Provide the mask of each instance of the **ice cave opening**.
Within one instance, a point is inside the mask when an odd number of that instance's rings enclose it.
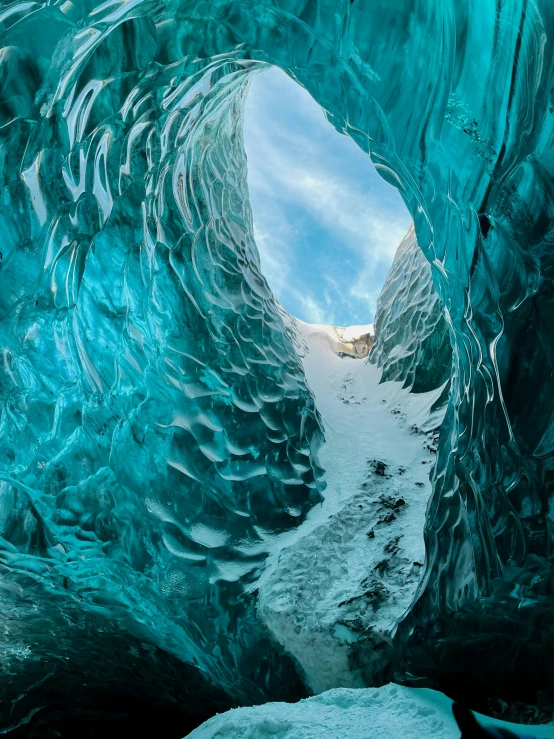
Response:
[[[244,142],[247,159],[248,196],[252,212],[254,235],[263,273],[274,295],[286,312],[305,322],[343,327],[358,326],[360,334],[364,333],[363,326],[374,323],[377,298],[386,279],[398,246],[413,222],[398,191],[379,176],[370,158],[350,137],[340,134],[326,118],[323,110],[303,87],[277,67],[271,67],[250,79],[244,114]]]
[[[426,510],[431,494],[430,476],[440,427],[449,395],[452,360],[450,338],[428,263],[418,246],[411,218],[397,190],[380,177],[367,154],[348,137],[339,135],[307,92],[276,67],[252,76],[244,109],[244,139],[248,170],[248,194],[261,270],[279,306],[280,315],[294,343],[309,388],[314,398],[325,439],[319,451],[323,500],[269,556],[258,584],[259,613],[266,627],[302,669],[307,686],[317,694],[335,687],[357,687],[386,684],[393,676],[392,636],[395,626],[411,605],[424,564],[423,537]]]
[[[0,282],[0,597],[0,731],[15,736],[96,735],[103,725],[134,727],[170,717],[186,731],[218,711],[273,701],[293,702],[331,687],[379,686],[393,679],[404,686],[436,688],[489,715],[539,723],[554,715],[552,558],[554,538],[553,144],[554,7],[550,0],[460,3],[456,0],[54,0],[3,5],[0,17]],[[340,358],[321,334],[288,321],[263,274],[252,228],[243,139],[244,106],[249,80],[270,66],[279,67],[309,92],[333,126],[369,154],[379,173],[400,191],[415,225],[400,246],[381,292],[370,361]],[[299,705],[319,706],[351,700],[340,693]],[[384,700],[404,693],[394,685],[379,694]]]

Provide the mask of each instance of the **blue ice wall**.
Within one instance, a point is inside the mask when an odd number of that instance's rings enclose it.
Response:
[[[427,560],[417,600],[398,630],[397,678],[441,685],[462,672],[488,692],[534,701],[538,690],[552,696],[552,459],[553,451],[552,230],[554,5],[548,0],[258,0],[75,0],[3,4],[0,19],[1,202],[2,468],[3,665],[24,681],[34,660],[46,665],[53,652],[46,639],[25,637],[26,624],[45,613],[65,624],[57,653],[87,664],[73,639],[70,612],[101,619],[197,668],[236,701],[283,694],[286,659],[264,644],[252,610],[256,575],[276,535],[297,525],[320,496],[316,453],[321,433],[310,393],[258,266],[247,202],[240,122],[243,88],[260,63],[277,64],[307,88],[338,128],[369,152],[382,175],[400,189],[413,216],[418,242],[430,266],[453,344],[453,377],[449,409],[442,429],[426,531]],[[32,697],[13,708],[24,715]]]
[[[444,392],[440,402],[447,400],[451,375],[452,353],[448,325],[443,314],[443,307],[434,286],[430,266],[419,246],[412,226],[396,251],[392,266],[377,301],[377,310],[375,320],[375,341],[368,360],[382,369],[381,382],[396,381],[415,392],[426,392],[444,386]]]
[[[156,27],[140,17],[110,26],[82,59],[67,37],[56,47],[67,52],[43,77],[41,51],[5,50],[2,243],[2,394],[0,498],[0,556],[9,585],[2,586],[3,663],[17,678],[4,686],[5,705],[20,686],[46,679],[53,653],[88,670],[86,655],[105,619],[127,638],[142,640],[196,668],[238,703],[299,695],[295,671],[258,626],[251,589],[275,537],[297,526],[311,506],[321,500],[317,448],[323,433],[298,359],[259,267],[248,201],[241,125],[246,80],[256,65],[231,54],[224,60],[185,59],[173,65],[155,63]],[[46,9],[45,27],[68,33],[63,9]],[[109,652],[117,641],[111,636],[109,649],[100,653],[106,673],[120,668]],[[66,634],[59,650],[39,632],[53,630]],[[64,623],[75,611],[88,625],[72,629]],[[41,613],[35,619],[19,606],[21,596]],[[49,84],[65,89],[62,100],[47,90]],[[207,688],[200,685],[200,703],[205,710]],[[32,47],[34,34],[24,32],[25,45]]]

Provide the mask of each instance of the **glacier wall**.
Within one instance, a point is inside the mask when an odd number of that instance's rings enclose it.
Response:
[[[420,249],[412,226],[396,251],[392,266],[378,298],[375,325],[376,340],[371,350],[370,361],[382,369],[381,382],[394,381],[400,382],[415,393],[427,392],[445,385],[444,400],[448,398],[449,382],[451,375],[452,353],[448,326],[443,314],[442,305],[433,283],[430,265]]]
[[[46,689],[57,695],[83,672],[99,692],[104,674],[119,675],[128,693],[148,695],[148,683],[157,682],[166,653],[179,659],[167,669],[175,684],[187,685],[180,702],[204,718],[220,706],[264,700],[267,694],[287,699],[305,694],[292,663],[258,626],[252,585],[275,537],[296,526],[321,496],[316,450],[323,434],[300,363],[259,266],[247,196],[241,123],[247,78],[258,66],[231,53],[226,59],[153,62],[157,47],[170,53],[150,19],[133,17],[105,24],[99,38],[77,32],[76,7],[53,7],[4,32],[12,42],[2,56],[4,76],[2,258],[2,415],[0,493],[2,664],[11,681],[2,680],[4,720],[14,726],[39,704]],[[31,32],[32,23],[44,24],[56,45],[44,48],[45,34]],[[148,664],[141,678],[123,676],[136,660]],[[52,661],[69,660],[73,678],[52,666]],[[88,665],[94,652],[100,673],[92,677]],[[54,52],[56,63],[41,71],[45,55]],[[96,633],[107,632],[106,646],[95,647]],[[162,652],[153,656],[139,646],[144,641]],[[129,658],[130,643],[141,657]],[[22,32],[25,50],[14,43]],[[57,633],[54,643],[42,633]]]
[[[258,264],[248,204],[241,133],[242,101],[249,75],[277,64],[309,90],[336,128],[369,153],[380,173],[400,190],[413,216],[417,241],[429,263],[453,346],[452,390],[440,439],[426,530],[427,563],[416,600],[397,631],[397,679],[468,690],[534,701],[538,689],[552,695],[552,451],[552,230],[554,6],[549,0],[174,0],[54,0],[2,4],[0,70],[2,376],[1,454],[2,664],[14,678],[3,683],[5,707],[32,673],[36,692],[48,683],[53,653],[79,664],[75,623],[102,620],[196,668],[235,702],[299,694],[293,667],[258,627],[255,612],[255,577],[276,537],[295,526],[321,498],[317,449],[322,435],[314,402]],[[61,627],[65,636],[55,645],[43,636],[45,614]],[[34,700],[30,690],[9,719],[23,720]]]

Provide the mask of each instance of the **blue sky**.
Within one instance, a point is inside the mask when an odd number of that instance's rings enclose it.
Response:
[[[346,326],[373,322],[378,293],[385,280],[397,247],[410,226],[411,220],[400,195],[377,174],[369,158],[348,137],[338,134],[308,93],[276,67],[253,77],[246,105],[245,143],[248,160],[248,180],[256,238],[264,273],[275,295],[289,312],[304,321]]]

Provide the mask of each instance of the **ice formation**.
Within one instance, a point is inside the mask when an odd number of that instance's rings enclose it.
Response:
[[[413,226],[398,248],[390,271],[378,299],[375,331],[378,338],[371,349],[371,361],[383,370],[382,381],[392,380],[400,382],[415,393],[430,391],[442,386],[446,388],[451,375],[452,352],[446,320],[443,315],[442,306],[433,284],[430,266],[419,247]]]
[[[31,721],[57,722],[66,708],[91,713],[140,705],[142,695],[205,715],[224,705],[300,697],[307,691],[298,668],[259,619],[255,586],[268,555],[305,520],[324,494],[318,455],[323,429],[291,335],[262,276],[252,233],[241,126],[249,76],[275,64],[307,88],[339,131],[354,138],[386,179],[399,188],[412,214],[419,247],[431,268],[426,274],[418,252],[408,250],[395,266],[417,263],[428,287],[430,274],[442,304],[452,348],[452,383],[440,436],[425,527],[426,565],[412,604],[393,637],[395,679],[486,700],[491,696],[550,707],[554,705],[552,568],[553,518],[552,230],[554,10],[551,0],[186,0],[34,0],[2,4],[0,15],[1,316],[0,589],[1,730]],[[432,378],[414,367],[422,353],[413,352],[392,306],[389,321],[406,354],[393,373],[414,389],[427,390]],[[419,300],[426,317],[443,326],[434,297],[392,280],[389,296]],[[418,313],[404,303],[406,321],[418,326]]]

